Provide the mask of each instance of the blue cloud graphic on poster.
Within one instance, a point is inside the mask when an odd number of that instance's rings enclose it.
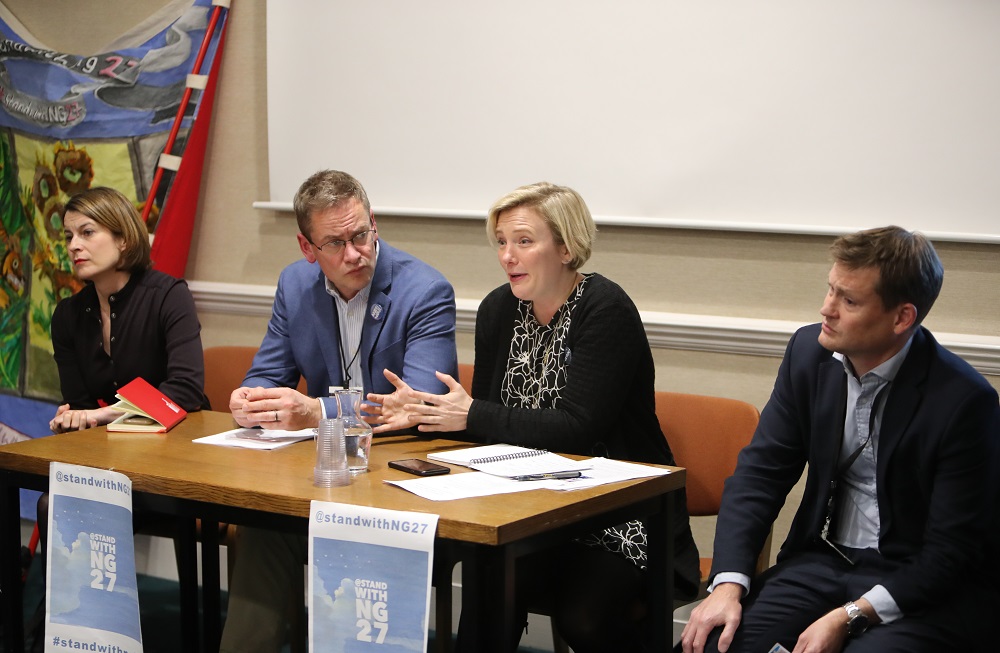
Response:
[[[107,630],[142,641],[137,618],[138,607],[131,512],[126,508],[102,502],[54,494],[50,496],[53,524],[51,534],[50,619],[55,623]]]
[[[398,652],[423,651],[427,635],[427,582],[430,560],[427,552],[372,544],[315,538],[313,554],[313,642],[316,653]]]

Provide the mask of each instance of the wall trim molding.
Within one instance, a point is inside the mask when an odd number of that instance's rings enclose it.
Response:
[[[652,348],[771,357],[781,358],[789,339],[802,322],[661,312],[639,311]],[[270,316],[276,286],[240,284],[203,281],[188,281],[199,311],[266,318]],[[963,358],[984,375],[1000,375],[1000,337],[938,332],[934,334],[939,342]],[[458,332],[474,333],[478,300],[458,298],[456,302]]]
[[[594,222],[598,225],[663,229],[685,229],[690,230],[822,236],[840,236],[858,231],[863,226],[789,224],[676,218],[593,215]],[[471,210],[409,207],[373,206],[373,211],[378,216],[424,218],[438,220],[460,220],[485,221],[488,213],[484,210]],[[992,234],[969,233],[920,230],[926,237],[935,242],[942,241],[989,244],[1000,244],[1000,235]],[[292,202],[256,201],[251,204],[254,209],[274,212],[280,215],[294,215]]]

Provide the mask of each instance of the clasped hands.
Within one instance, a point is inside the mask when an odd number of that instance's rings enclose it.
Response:
[[[106,406],[95,409],[80,409],[76,410],[70,409],[70,404],[63,404],[58,407],[56,415],[49,423],[50,430],[54,433],[59,433],[86,429],[109,423],[124,413]]]
[[[396,390],[390,394],[368,393],[364,419],[372,425],[374,434],[416,427],[419,432],[460,431],[466,428],[468,413],[473,400],[455,378],[442,372],[436,372],[436,377],[449,388],[446,394],[438,395],[414,390],[396,374],[387,369],[382,372]]]
[[[233,391],[230,398],[229,407],[234,420],[242,427],[260,427],[265,429],[298,430],[317,426],[322,415],[320,400],[306,396],[291,388],[283,387],[263,388],[240,387]]]

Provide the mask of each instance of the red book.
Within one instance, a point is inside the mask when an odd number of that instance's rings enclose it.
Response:
[[[125,414],[107,425],[107,431],[126,432],[148,432],[165,433],[185,418],[187,414],[185,410],[157,389],[141,378],[137,378],[120,388],[116,396],[120,400],[110,407]]]

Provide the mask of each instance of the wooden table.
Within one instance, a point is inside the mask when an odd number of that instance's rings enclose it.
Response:
[[[268,452],[191,443],[195,438],[233,428],[230,414],[207,411],[191,414],[168,434],[108,433],[104,427],[0,446],[0,561],[4,651],[23,652],[22,603],[19,562],[20,538],[18,488],[47,489],[50,461],[110,469],[126,474],[132,481],[134,493],[142,493],[157,511],[188,518],[182,533],[182,586],[189,587],[181,608],[197,619],[197,605],[194,551],[194,517],[202,519],[202,572],[206,619],[203,646],[207,652],[218,648],[218,626],[209,617],[218,614],[218,555],[209,551],[219,545],[211,522],[246,524],[307,534],[311,499],[438,514],[438,540],[449,554],[466,562],[463,566],[463,609],[470,635],[483,642],[482,651],[505,650],[513,625],[514,569],[517,558],[586,532],[641,516],[646,518],[650,556],[648,574],[663,581],[652,583],[651,614],[662,616],[650,620],[658,650],[667,650],[671,640],[672,568],[673,546],[668,531],[672,509],[669,493],[684,487],[685,473],[680,467],[672,474],[570,492],[536,491],[434,503],[382,481],[414,477],[387,467],[388,460],[425,456],[428,452],[470,446],[456,441],[411,435],[376,438],[371,449],[370,472],[354,477],[349,487],[317,488],[312,485],[313,444],[301,443]],[[187,643],[197,629],[197,622],[185,625]]]

